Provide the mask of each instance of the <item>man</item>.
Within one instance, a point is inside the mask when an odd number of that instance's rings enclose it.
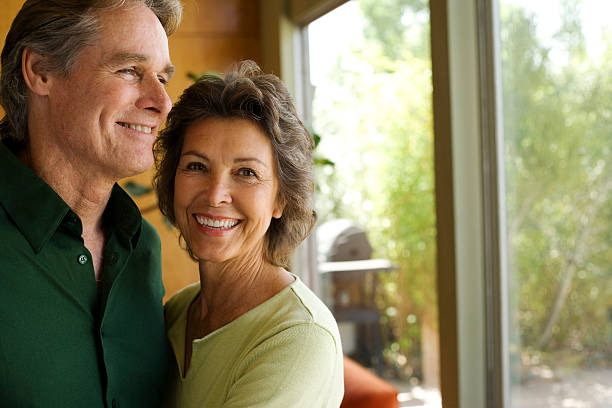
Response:
[[[0,406],[5,407],[157,407],[165,378],[167,355],[163,320],[160,239],[116,181],[145,171],[153,164],[152,143],[172,105],[164,88],[172,73],[167,38],[179,24],[182,10],[180,0],[27,0],[12,24],[2,52],[1,99],[6,114],[0,124],[0,174]]]

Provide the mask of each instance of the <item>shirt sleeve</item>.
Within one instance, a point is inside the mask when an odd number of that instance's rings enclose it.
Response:
[[[307,407],[311,408],[324,407],[339,407],[343,394],[343,378],[341,360],[341,346],[337,344],[332,334],[326,329],[314,323],[305,323],[293,326],[278,333],[259,345],[245,358],[236,372],[236,378],[229,392],[224,408],[253,407]]]

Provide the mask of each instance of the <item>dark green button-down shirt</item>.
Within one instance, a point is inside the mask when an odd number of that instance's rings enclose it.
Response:
[[[82,225],[80,219],[52,189],[23,164],[0,141],[0,407],[77,407],[81,408],[114,407],[156,407],[159,403],[167,366],[167,345],[164,330],[162,298],[164,292],[161,276],[160,244],[159,237],[153,227],[142,218],[136,205],[118,185],[114,187],[105,213],[106,243],[104,250],[102,288],[98,294],[91,257],[82,240]]]

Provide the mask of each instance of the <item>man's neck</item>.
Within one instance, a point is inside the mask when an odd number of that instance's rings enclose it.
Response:
[[[61,151],[53,151],[56,149],[26,149],[17,155],[20,160],[51,187],[80,218],[83,230],[82,235],[85,247],[91,252],[96,278],[101,278],[102,268],[102,258],[105,241],[103,225],[103,216],[115,181],[101,177],[101,173],[76,161],[64,156]]]
[[[60,152],[54,152],[49,149],[39,149],[43,151],[34,151],[27,149],[18,154],[18,158],[53,189],[81,219],[84,230],[94,228],[98,225],[110,197],[114,181],[101,177],[100,173],[82,164],[63,156]]]

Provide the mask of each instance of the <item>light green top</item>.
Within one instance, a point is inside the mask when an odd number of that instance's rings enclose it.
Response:
[[[187,375],[183,378],[187,309],[200,291],[200,283],[191,285],[174,295],[166,305],[166,327],[176,360],[176,364],[171,364],[166,406],[186,408],[197,407],[309,407],[339,407],[344,393],[341,344],[336,322],[327,307],[296,277],[295,281],[273,297],[221,328],[200,339],[193,341],[192,357]]]

